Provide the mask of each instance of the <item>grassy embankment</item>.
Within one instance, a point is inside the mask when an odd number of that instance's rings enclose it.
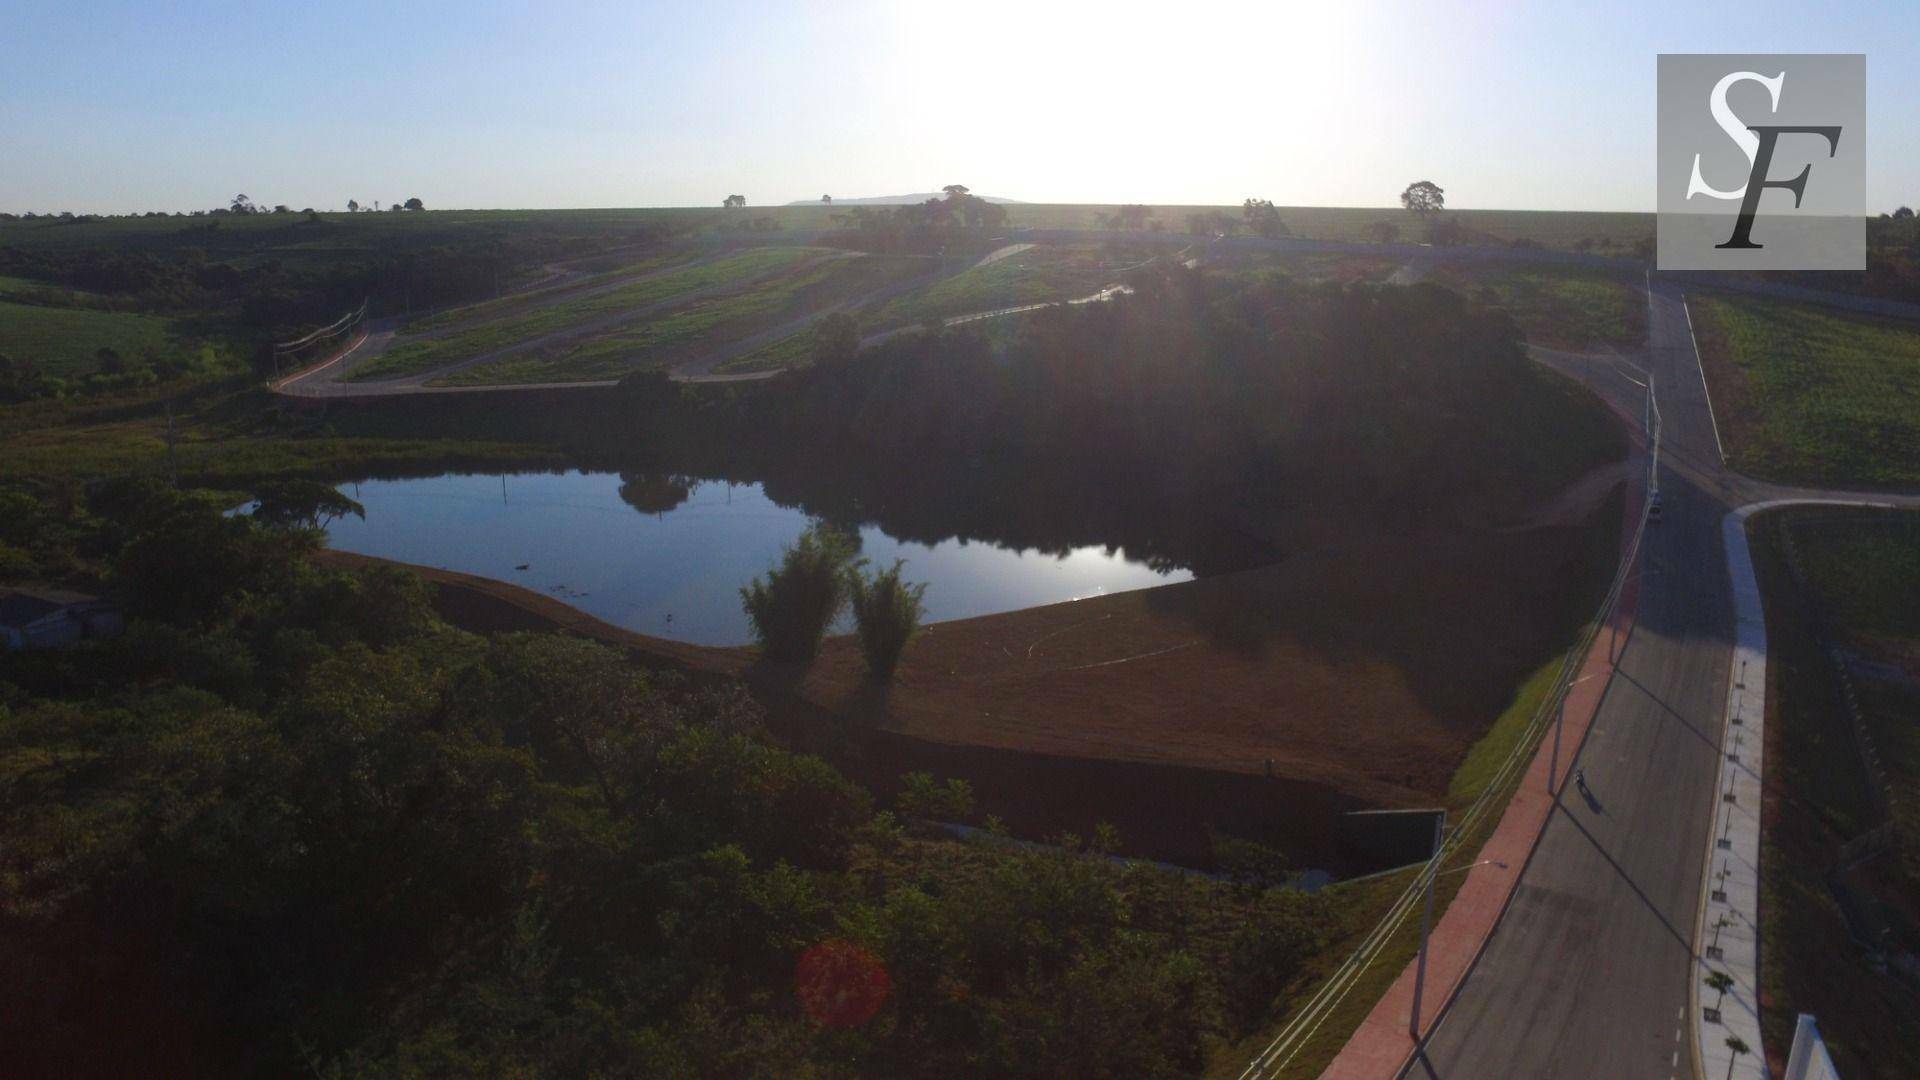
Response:
[[[73,484],[103,477],[179,474],[182,483],[218,486],[227,481],[299,477],[325,479],[459,468],[511,469],[557,467],[566,460],[554,447],[426,430],[359,433],[323,418],[273,412],[273,400],[261,390],[217,384],[180,393],[174,388],[146,388],[101,399],[46,400],[0,406],[0,456],[5,480]],[[175,445],[168,453],[166,407],[171,402]]]
[[[1500,765],[1520,747],[1536,747],[1541,731],[1529,729],[1551,694],[1566,652],[1551,657],[1517,688],[1512,700],[1456,768],[1444,803],[1454,818],[1484,795],[1492,806],[1469,830],[1443,863],[1434,888],[1436,921],[1465,882],[1467,870],[1477,862],[1481,847],[1500,824],[1501,812],[1525,771],[1522,767],[1501,778]],[[1272,1025],[1236,1048],[1236,1054],[1220,1058],[1209,1076],[1234,1077],[1274,1036],[1297,1008],[1341,966],[1417,876],[1420,868],[1414,867],[1333,886],[1329,892],[1339,922],[1330,942],[1275,1003]],[[1280,1077],[1305,1079],[1320,1075],[1418,952],[1418,921],[1408,918],[1388,938],[1372,962],[1299,1046]],[[1588,557],[1591,570],[1584,587],[1568,594],[1565,607],[1570,637],[1578,635],[1604,595],[1617,562],[1623,504],[1617,493],[1598,512]]]
[[[673,299],[698,290],[720,287],[758,275],[770,273],[828,254],[820,250],[803,248],[761,248],[641,281],[617,289],[508,314],[435,337],[406,340],[355,369],[349,378],[356,381],[389,378],[429,371],[572,327],[578,323]]]
[[[1697,294],[1689,298],[1695,332],[1710,386],[1716,421],[1731,464],[1744,473],[1784,482],[1831,486],[1920,487],[1920,328],[1896,322],[1844,315],[1825,308],[1768,299]]]
[[[1832,883],[1851,894],[1869,925],[1891,930],[1894,948],[1920,949],[1920,611],[1911,600],[1920,593],[1920,516],[1861,510],[1803,509],[1764,515],[1751,529],[1765,600],[1769,642],[1768,741],[1761,911],[1763,1022],[1770,1058],[1784,1060],[1799,1011],[1815,1014],[1842,1076],[1903,1077],[1920,1074],[1920,990],[1870,966],[1868,953],[1855,942]],[[1831,643],[1868,662],[1851,672],[1858,702],[1891,791],[1895,848],[1841,874],[1834,873],[1841,846],[1881,822],[1854,739],[1838,669],[1826,651]],[[1789,535],[1798,551],[1804,579],[1796,579],[1786,555]],[[1815,628],[1824,625],[1837,640],[1824,642]]]
[[[883,256],[863,256],[812,263],[740,291],[687,304],[640,323],[627,324],[605,333],[534,349],[433,380],[434,385],[476,385],[616,379],[635,370],[667,367],[732,346],[790,323],[824,313],[905,278],[929,272],[933,264],[928,260]],[[810,331],[802,330],[782,338],[811,344]]]
[[[133,358],[149,351],[160,352],[172,348],[174,335],[170,319],[151,315],[0,301],[0,355],[32,362],[49,375],[65,378],[83,377],[100,369],[99,350],[108,349],[121,357]]]

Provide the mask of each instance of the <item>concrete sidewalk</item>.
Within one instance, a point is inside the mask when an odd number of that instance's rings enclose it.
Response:
[[[1421,1035],[1428,1036],[1473,966],[1507,906],[1553,808],[1574,767],[1576,757],[1611,682],[1611,677],[1631,632],[1640,589],[1639,573],[1633,572],[1624,586],[1612,620],[1596,637],[1567,696],[1557,767],[1553,734],[1549,728],[1494,831],[1476,857],[1467,878],[1431,932],[1422,1010]],[[1417,961],[1408,965],[1354,1033],[1322,1076],[1347,1080],[1374,1080],[1397,1076],[1411,1060],[1417,1044],[1409,1032]],[[1630,542],[1645,488],[1644,472],[1638,471],[1627,487],[1623,543]]]
[[[1697,1068],[1712,1076],[1765,1078],[1768,1074],[1759,1017],[1759,869],[1767,648],[1761,598],[1746,534],[1746,519],[1767,504],[1754,504],[1730,512],[1723,521],[1723,539],[1734,599],[1736,634],[1727,701],[1714,825],[1706,855],[1695,941],[1698,952],[1689,977]],[[1727,972],[1735,986],[1722,996],[1703,984],[1712,972]],[[1725,1041],[1737,1035],[1750,1050],[1735,1056]]]

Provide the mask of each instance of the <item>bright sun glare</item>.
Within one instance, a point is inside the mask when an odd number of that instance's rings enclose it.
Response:
[[[918,145],[932,147],[925,168],[964,171],[981,190],[1004,189],[1036,201],[1091,196],[1105,176],[1116,199],[1126,190],[1165,201],[1200,200],[1223,189],[1249,188],[1311,162],[1363,158],[1377,125],[1360,10],[1354,6],[1259,4],[1228,10],[1204,20],[1181,19],[1163,6],[1017,4],[998,2],[971,6],[965,20],[940,5],[917,5],[901,13],[883,85],[895,97],[898,125]],[[1295,41],[1313,41],[1311,49],[1285,47]]]

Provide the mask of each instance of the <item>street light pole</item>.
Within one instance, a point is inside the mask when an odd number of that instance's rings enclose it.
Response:
[[[1560,751],[1567,694],[1570,694],[1571,684],[1561,690],[1554,727],[1547,789],[1549,794],[1555,793],[1558,767],[1558,758]]]
[[[1428,943],[1431,924],[1436,880],[1441,855],[1446,813],[1443,808],[1435,818],[1433,848],[1428,867],[1421,930],[1421,938],[1418,956],[1409,1031],[1416,1044],[1420,1038],[1420,1018],[1428,952]]]

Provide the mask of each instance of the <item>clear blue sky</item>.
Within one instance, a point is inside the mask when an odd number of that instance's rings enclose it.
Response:
[[[1457,207],[1652,210],[1655,54],[1667,52],[1866,52],[1869,63],[1869,207],[1920,202],[1920,19],[1912,4],[1388,2],[1214,4],[888,3],[487,4],[179,4],[10,1],[0,81],[0,209],[90,212],[211,207],[242,191],[263,202],[327,208],[420,195],[431,208],[710,205],[737,191],[759,206],[800,198],[907,193],[961,181],[979,192],[1041,202],[1227,203],[1255,194],[1285,205],[1388,205],[1410,179],[1433,178]]]

